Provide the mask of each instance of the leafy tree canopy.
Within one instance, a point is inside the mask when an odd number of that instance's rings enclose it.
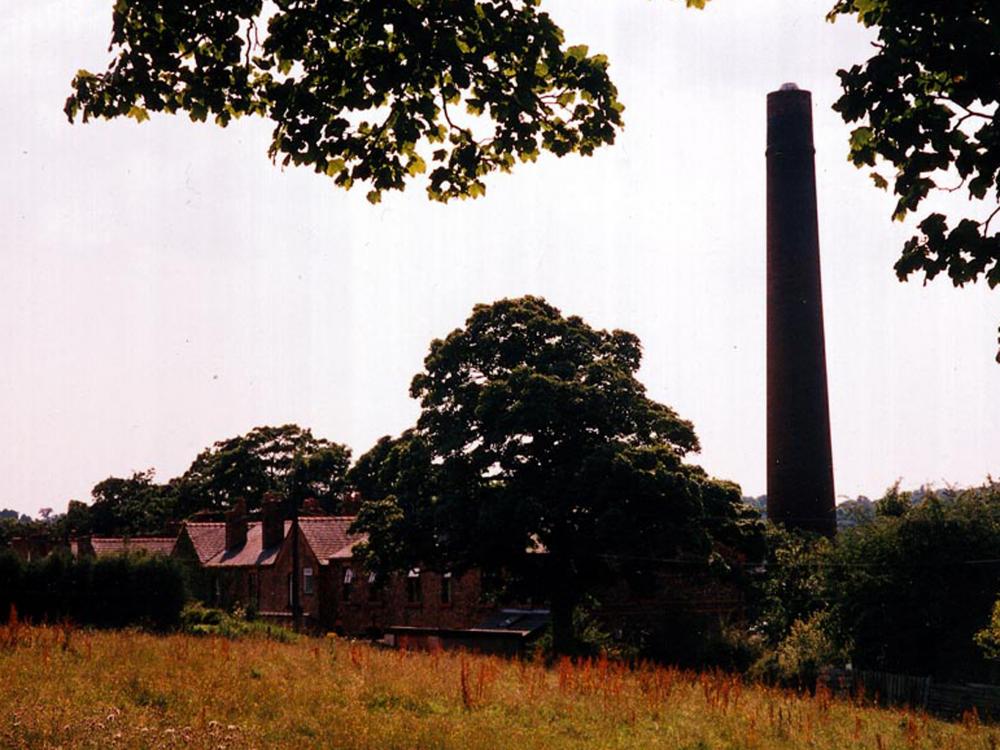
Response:
[[[219,510],[231,507],[238,498],[245,499],[249,510],[259,508],[265,493],[275,492],[297,504],[309,497],[315,498],[328,511],[335,510],[344,487],[344,479],[350,463],[350,449],[346,446],[313,436],[310,430],[291,424],[277,427],[265,426],[255,428],[245,435],[219,441],[199,454],[185,474],[175,481],[179,513],[184,517],[199,510]]]
[[[977,669],[983,677],[983,663],[974,641],[976,632],[987,624],[994,603],[1000,595],[997,554],[1000,549],[1000,485],[991,482],[984,487],[944,494],[925,492],[919,501],[893,487],[880,503],[876,520],[841,533],[827,560],[827,590],[834,618],[843,639],[853,645],[854,662],[864,667],[916,674],[932,673],[942,677],[975,677]]]
[[[837,658],[864,668],[966,681],[987,678],[990,670],[987,660],[1000,654],[994,603],[1000,595],[1000,565],[996,553],[1000,546],[1000,486],[991,480],[981,488],[901,491],[897,482],[858,522],[840,531],[834,540],[768,525],[768,562],[759,572],[750,600],[754,632],[763,636],[767,649],[752,670],[757,675],[784,679],[809,678],[810,669],[799,670],[803,660]],[[782,662],[792,655],[799,664]],[[811,647],[804,635],[817,638]]]
[[[703,470],[682,460],[699,446],[691,424],[666,406],[649,399],[635,375],[642,357],[639,341],[632,333],[593,329],[577,316],[566,317],[544,300],[530,296],[476,307],[464,327],[431,344],[424,371],[414,377],[410,391],[423,407],[416,427],[396,440],[383,439],[358,463],[353,476],[358,486],[375,495],[363,507],[356,526],[370,535],[368,552],[377,567],[402,569],[421,562],[451,569],[518,570],[543,557],[553,614],[556,648],[568,648],[572,608],[605,572],[683,557],[707,562],[717,543],[741,547],[759,529],[754,512],[741,503],[737,486],[710,478]]]
[[[0,521],[12,521],[16,523],[30,523],[31,519],[28,515],[12,509],[2,509],[0,512]]]
[[[566,45],[562,30],[538,6],[540,0],[395,0],[336,2],[317,0],[235,1],[169,0],[116,0],[113,7],[110,66],[103,72],[78,71],[65,110],[70,120],[127,116],[143,121],[152,112],[186,112],[194,122],[212,118],[221,126],[245,114],[264,116],[275,123],[268,154],[283,164],[308,165],[347,189],[357,181],[370,184],[369,200],[376,203],[384,190],[403,189],[407,179],[429,170],[428,195],[435,200],[482,195],[486,173],[510,170],[517,161],[534,161],[543,149],[561,156],[573,152],[589,155],[599,146],[614,142],[622,110],[603,55],[591,55],[585,45]]]
[[[301,504],[306,498],[315,498],[327,512],[338,511],[350,462],[350,449],[343,445],[314,437],[310,430],[292,424],[281,426],[264,426],[255,428],[245,435],[219,441],[200,453],[185,474],[164,484],[156,483],[154,469],[136,472],[127,477],[109,477],[93,486],[91,504],[70,499],[66,513],[39,522],[0,515],[0,548],[19,535],[40,535],[62,543],[82,535],[142,535],[168,533],[173,525],[200,511],[220,511],[229,508],[239,498],[246,500],[248,509],[258,510],[265,493],[274,492],[292,503]]]
[[[768,523],[766,529],[766,543],[767,553],[765,567],[766,574],[759,576],[752,603],[755,630],[763,635],[770,644],[777,644],[787,637],[796,622],[807,622],[817,613],[825,609],[829,601],[827,590],[827,563],[834,543],[825,537]]]
[[[8,545],[12,539],[23,534],[25,530],[30,528],[31,522],[30,517],[24,516],[15,511],[9,511],[10,515],[6,515],[0,516],[0,550]],[[9,512],[5,510],[4,513]]]
[[[74,533],[91,533],[99,535],[135,535],[163,532],[175,515],[175,497],[171,486],[155,483],[155,470],[149,469],[125,478],[110,477],[96,484],[91,492],[93,501],[88,512],[85,505],[71,500],[65,522],[73,524],[68,530]]]
[[[844,93],[834,106],[848,123],[859,123],[852,132],[850,158],[859,167],[872,167],[872,179],[879,188],[892,188],[898,198],[893,217],[899,219],[919,210],[922,202],[935,191],[964,191],[971,201],[969,216],[955,221],[936,211],[925,214],[919,224],[920,233],[907,241],[895,268],[901,281],[920,271],[928,281],[944,271],[959,286],[984,276],[991,288],[1000,283],[1000,227],[994,222],[1000,209],[1000,5],[994,0],[838,0],[829,17],[854,14],[863,25],[879,29],[875,55],[864,63],[839,72]]]

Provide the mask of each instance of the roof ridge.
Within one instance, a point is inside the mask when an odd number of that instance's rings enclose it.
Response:
[[[358,517],[355,515],[324,515],[322,516],[300,516],[298,520],[301,521],[311,521],[334,520],[353,520]]]

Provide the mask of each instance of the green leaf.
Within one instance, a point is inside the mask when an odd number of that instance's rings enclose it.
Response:
[[[992,175],[985,175],[979,174],[969,182],[969,192],[971,196],[980,199],[984,198],[987,192],[993,183]]]
[[[872,142],[874,135],[872,128],[868,127],[858,127],[851,132],[850,141],[852,150],[856,151],[868,146]]]
[[[194,102],[189,109],[189,116],[192,121],[196,121],[205,122],[207,115],[207,108],[202,102]]]
[[[345,166],[345,161],[340,158],[335,158],[328,161],[325,168],[325,172],[328,176],[333,177],[343,171]]]
[[[420,156],[414,155],[407,165],[407,172],[412,176],[426,172],[426,163]]]
[[[484,175],[510,169],[517,156],[534,161],[539,147],[558,153],[591,153],[599,146],[612,143],[622,122],[604,55],[589,56],[587,45],[571,45],[538,0],[472,0],[462,3],[407,0],[403,3],[279,2],[168,3],[163,0],[113,0],[118,13],[112,21],[110,65],[99,76],[80,71],[64,109],[70,120],[128,116],[141,121],[146,115],[146,97],[158,113],[184,110],[193,122],[211,118],[221,127],[243,114],[255,114],[271,120],[274,128],[268,154],[278,164],[307,166],[345,188],[359,181],[375,194],[401,189],[427,171],[426,154],[434,154],[428,196],[441,200],[482,194]],[[248,58],[244,35],[249,21],[267,30],[266,38]],[[444,108],[446,102],[478,119],[475,137]],[[432,17],[435,24],[428,35],[405,21]],[[557,97],[575,115],[560,121],[552,104]],[[590,106],[573,109],[583,98]],[[476,148],[462,148],[474,139]]]

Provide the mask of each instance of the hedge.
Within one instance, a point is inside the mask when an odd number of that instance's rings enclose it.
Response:
[[[6,621],[12,608],[16,608],[18,618],[35,622],[55,622],[68,620],[77,624],[111,628],[138,625],[160,629],[175,627],[180,622],[180,613],[187,598],[184,571],[177,561],[163,556],[142,554],[114,555],[95,559],[87,558],[75,559],[67,554],[53,554],[41,559],[26,562],[9,551],[0,553],[0,622]]]

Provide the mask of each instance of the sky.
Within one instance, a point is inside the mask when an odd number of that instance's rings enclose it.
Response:
[[[869,58],[871,34],[850,21],[824,22],[830,0],[715,0],[701,13],[665,0],[545,0],[543,6],[565,30],[567,39],[608,55],[627,123],[616,144],[590,157],[546,157],[489,180],[486,198],[442,205],[429,202],[420,183],[371,207],[360,189],[345,192],[307,169],[280,169],[267,160],[268,122],[244,119],[225,129],[164,115],[140,125],[128,120],[69,125],[61,111],[76,69],[102,70],[108,61],[111,1],[37,0],[0,7],[6,47],[0,59],[0,357],[0,505],[34,515],[43,506],[63,511],[69,498],[87,499],[95,482],[153,467],[162,481],[182,473],[201,449],[259,425],[297,423],[363,454],[378,438],[412,426],[419,411],[407,388],[433,340],[462,325],[475,304],[532,293],[600,328],[628,329],[641,337],[645,355],[639,376],[651,395],[694,423],[703,449],[694,459],[714,475],[738,482],[749,496],[765,493],[765,97],[788,80],[813,92],[821,247],[835,481],[839,496],[878,496],[898,478],[905,487],[977,484],[1000,468],[1000,367],[995,362],[1000,295],[983,285],[954,290],[948,281],[898,283],[891,267],[913,225],[890,222],[893,200],[846,160],[848,128],[830,108],[839,92],[835,70]]]

